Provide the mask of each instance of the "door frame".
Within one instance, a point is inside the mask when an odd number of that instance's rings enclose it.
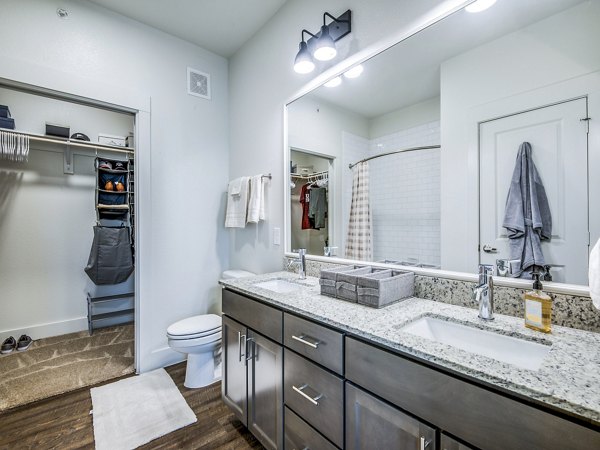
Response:
[[[500,99],[471,109],[468,116],[468,124],[465,130],[469,138],[467,165],[469,175],[467,180],[468,190],[467,205],[468,225],[467,230],[468,242],[466,258],[470,266],[477,267],[479,263],[480,221],[479,201],[480,195],[480,181],[479,177],[480,165],[480,125],[486,122],[582,98],[587,98],[588,116],[593,116],[595,111],[600,111],[600,71],[541,88]],[[598,173],[600,169],[600,115],[598,121],[589,120],[588,143],[588,173]],[[600,180],[593,182],[589,176],[588,192],[589,229],[594,222],[600,224],[600,212],[589,208],[589,205],[600,203]],[[519,288],[531,285],[525,280],[505,279],[503,285]],[[581,285],[561,284],[565,289],[556,289],[567,293],[580,290]],[[592,243],[600,237],[600,230],[591,236]]]

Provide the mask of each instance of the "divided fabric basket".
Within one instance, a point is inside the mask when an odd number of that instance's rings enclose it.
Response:
[[[414,296],[414,273],[406,271],[356,266],[344,266],[338,268],[322,270],[320,280],[321,294],[331,296],[344,300],[376,308],[380,308],[403,299]]]

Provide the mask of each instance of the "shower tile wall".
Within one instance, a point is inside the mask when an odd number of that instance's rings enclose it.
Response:
[[[417,261],[421,263],[440,265],[440,149],[433,149],[383,157],[370,161],[371,207],[373,226],[373,255],[375,261],[388,259]],[[440,144],[440,121],[436,121],[370,140],[370,141],[347,133],[343,133],[344,167],[349,163],[371,155],[416,146],[436,145]],[[352,182],[351,173],[345,173],[343,179],[343,210],[345,223],[349,213]],[[365,154],[365,144],[369,147]],[[345,224],[344,237],[346,232],[347,224]]]

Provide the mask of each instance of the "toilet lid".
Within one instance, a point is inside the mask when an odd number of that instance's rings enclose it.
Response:
[[[183,336],[194,335],[201,336],[207,334],[214,334],[221,325],[221,317],[214,314],[208,314],[204,315],[199,315],[190,317],[177,322],[169,326],[167,330],[167,334],[173,336]]]

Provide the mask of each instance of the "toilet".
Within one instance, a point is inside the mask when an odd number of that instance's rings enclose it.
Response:
[[[167,328],[168,345],[174,350],[187,355],[187,365],[184,386],[188,388],[198,388],[207,386],[220,380],[220,367],[216,367],[215,360],[220,357],[221,339],[221,316],[214,314],[205,314],[189,317],[174,323]],[[229,270],[222,273],[222,279],[232,279],[253,276],[253,273],[241,270]]]

